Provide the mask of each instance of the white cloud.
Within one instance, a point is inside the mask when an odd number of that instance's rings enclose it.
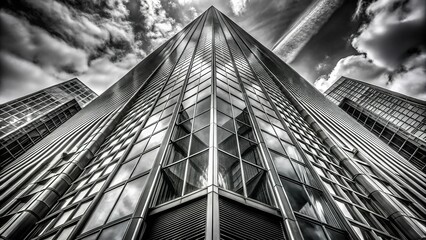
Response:
[[[123,76],[141,60],[136,54],[128,54],[117,62],[112,62],[106,57],[99,58],[92,61],[89,70],[83,74],[79,76],[79,79],[86,83],[90,88],[99,94],[103,92],[107,88],[113,84]]]
[[[374,61],[376,65],[387,68],[390,70],[396,70],[408,55],[407,55],[413,48],[417,48],[420,44],[424,44],[426,40],[424,36],[426,17],[426,1],[422,0],[411,0],[404,3],[397,0],[379,0],[372,3],[366,10],[368,15],[372,20],[360,29],[360,34],[352,40],[352,45],[360,52],[366,53],[368,58]]]
[[[246,8],[246,7],[248,0],[230,0],[230,5],[233,13],[238,16],[245,12]]]
[[[157,47],[182,29],[182,26],[178,23],[172,18],[168,16],[162,5],[160,0],[141,0],[140,11],[144,18],[144,27],[146,30],[146,36],[150,39],[152,48]]]
[[[22,96],[52,85],[60,82],[37,65],[31,62],[4,51],[0,51],[0,64],[3,70],[0,73],[0,104],[14,99],[18,96]]]
[[[70,46],[63,41],[53,37],[46,31],[27,22],[3,11],[0,11],[1,32],[0,41],[1,47],[10,53],[20,57],[27,61],[35,63],[48,72],[53,73],[60,70],[65,69],[72,72],[81,72],[87,70],[87,62],[88,56],[84,51]]]
[[[349,56],[339,61],[331,73],[327,76],[322,76],[316,80],[315,85],[317,88],[323,91],[336,81],[342,75],[348,77],[371,83],[391,90],[422,99],[426,99],[426,51],[424,30],[426,26],[426,1],[422,0],[411,0],[407,1],[389,0],[379,0],[372,3],[367,7],[366,12],[370,19],[369,23],[361,27],[358,36],[352,40],[353,47],[365,55]]]
[[[332,72],[327,76],[322,76],[315,81],[314,86],[321,91],[324,91],[336,81],[343,76],[360,80],[368,82],[373,82],[377,85],[386,86],[388,80],[387,73],[386,69],[378,67],[370,61],[363,55],[354,55],[341,59],[336,65]]]

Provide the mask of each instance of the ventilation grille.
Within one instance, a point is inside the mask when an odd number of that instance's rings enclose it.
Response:
[[[252,208],[237,203],[232,201],[221,198],[219,202],[220,235],[221,239],[227,240],[232,239],[285,239],[283,234],[282,221],[280,218]]]
[[[147,239],[151,240],[158,239],[164,240],[165,239],[205,239],[206,217],[207,207],[205,198],[187,204],[183,206],[179,206],[154,215],[147,219],[148,224],[145,237],[142,239]]]

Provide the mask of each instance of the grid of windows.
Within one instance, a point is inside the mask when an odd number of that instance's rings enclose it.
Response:
[[[97,96],[94,92],[77,79],[73,79],[68,81],[40,91],[0,105],[0,138],[12,132],[20,131],[24,131],[19,129],[32,121],[36,119],[41,118],[47,113],[58,107],[58,105],[63,104],[75,98],[80,107],[83,107]]]
[[[425,171],[426,161],[425,152],[426,154],[426,126],[425,122],[426,116],[426,104],[418,100],[382,89],[378,87],[355,80],[342,77],[329,89],[325,93],[326,97],[339,106],[367,128],[382,139],[386,143],[421,170]]]
[[[35,120],[23,127],[25,130],[17,132],[11,136],[0,139],[0,168],[4,167],[15,159],[16,159],[24,152],[41,140],[41,139],[54,130],[74,115],[81,109],[75,100],[71,100],[67,102],[59,105],[41,118]]]

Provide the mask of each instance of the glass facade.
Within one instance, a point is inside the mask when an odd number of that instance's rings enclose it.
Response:
[[[426,173],[426,102],[406,96],[372,85],[359,81],[342,77],[332,86],[325,92],[326,97],[336,104],[382,140],[416,167]]]
[[[12,161],[18,158],[24,152],[71,117],[98,95],[76,78],[64,82],[42,90],[0,105],[0,167],[4,167]]]
[[[372,137],[343,111],[329,102],[308,83],[278,58],[212,6],[186,27],[152,53],[109,89],[83,109],[75,117],[36,145],[37,151],[25,154],[19,159],[20,163],[0,172],[0,191],[1,237],[8,239],[327,239],[416,239],[425,237],[425,175],[415,170],[408,180],[402,165],[392,165],[401,175],[385,173],[374,157],[392,162],[398,159],[388,154],[389,146],[382,144],[367,153],[362,137]],[[353,132],[338,131],[329,127],[345,128],[345,124],[360,128]],[[335,116],[325,120],[324,116]],[[337,112],[332,115],[326,111]]]

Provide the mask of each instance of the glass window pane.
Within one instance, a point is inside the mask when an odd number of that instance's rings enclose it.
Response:
[[[348,238],[347,234],[326,228],[326,230],[328,234],[329,235],[331,240],[347,240]]]
[[[265,171],[259,168],[258,168],[246,163],[243,163],[243,167],[246,184],[247,194],[248,197],[252,198],[270,205],[270,203],[268,187],[266,180],[266,176]]]
[[[195,115],[199,115],[200,113],[204,112],[209,109],[210,109],[211,101],[210,102],[210,97],[206,98],[197,103]]]
[[[155,161],[157,155],[159,150],[159,147],[157,147],[157,148],[148,152],[143,154],[140,159],[132,175],[133,176],[138,175],[136,174],[142,173],[151,169],[154,161]]]
[[[119,183],[129,178],[138,159],[134,159],[130,161],[126,163],[125,163],[121,166],[119,170],[114,177],[114,178],[111,183],[110,186],[114,186],[114,185]]]
[[[166,184],[170,187],[169,191],[174,193],[173,194],[177,196],[181,196],[183,187],[185,171],[186,161],[184,161],[173,165],[163,170],[164,174],[164,178],[165,184]]]
[[[299,218],[297,218],[298,224],[303,236],[304,240],[325,240],[327,239],[323,230],[321,226],[309,221]]]
[[[123,237],[128,224],[128,221],[126,221],[112,226],[103,230],[98,239],[99,240],[121,240]]]
[[[195,156],[190,158],[188,164],[188,171],[187,182],[185,190],[185,194],[187,194],[196,190],[204,187],[207,186],[208,182],[208,167],[209,151],[204,151],[204,152]]]
[[[163,140],[166,133],[166,130],[164,130],[160,132],[153,135],[152,136],[149,141],[148,146],[147,144],[146,150],[152,149],[151,148],[160,145]]]
[[[328,206],[321,192],[308,188],[307,187],[307,191],[310,197],[311,201],[315,208],[316,212],[318,216],[321,221],[329,224],[336,227],[339,227],[338,223]]]
[[[70,216],[71,214],[74,210],[74,208],[71,209],[66,211],[60,216],[60,217],[53,227],[54,228],[65,223]]]
[[[57,240],[66,240],[71,233],[75,227],[75,225],[74,225],[64,228],[60,234],[56,239]]]
[[[185,137],[187,138],[182,139],[171,144],[171,147],[169,159],[169,163],[175,162],[188,156],[189,146],[190,137]]]
[[[237,144],[235,134],[234,134],[223,129],[219,127],[217,129],[217,140],[219,149],[223,150],[233,155],[237,156]]]
[[[210,128],[208,127],[205,128],[193,134],[192,138],[190,154],[192,155],[193,154],[201,151],[209,147],[209,138]]]
[[[130,182],[126,185],[109,218],[108,221],[109,222],[132,213],[134,210],[141,194],[144,188],[146,180],[149,175],[145,175]]]
[[[299,179],[296,174],[295,170],[294,170],[290,160],[287,158],[283,156],[278,154],[271,151],[271,155],[277,169],[278,173],[282,175],[293,179],[298,181]]]
[[[194,122],[193,131],[196,131],[202,128],[207,125],[209,125],[210,121],[210,111],[208,111],[194,118]]]
[[[123,187],[122,186],[117,188],[116,188],[104,194],[104,195],[96,207],[85,226],[83,230],[83,232],[85,232],[96,227],[100,226],[104,224],[109,214],[119,195]]]
[[[316,217],[313,206],[312,205],[309,200],[309,198],[306,192],[302,186],[298,184],[293,183],[284,179],[281,179],[283,185],[293,210],[300,213],[310,216],[316,219]]]
[[[292,164],[301,182],[311,186],[316,186],[315,181],[310,171],[304,166],[294,161],[292,161]]]
[[[233,132],[235,131],[234,127],[234,123],[233,119],[226,115],[221,113],[222,112],[217,112],[217,118],[218,126],[222,127],[228,130]]]
[[[352,219],[354,219],[353,216],[348,208],[345,203],[338,201],[336,201],[337,204],[342,212],[345,216],[346,217]]]
[[[85,213],[85,212],[89,206],[91,202],[92,201],[87,201],[89,202],[85,202],[80,205],[77,210],[73,217],[74,218],[78,217]]]
[[[285,153],[281,145],[279,140],[275,137],[271,135],[266,133],[267,132],[262,132],[262,135],[267,146],[269,148],[275,151],[280,153],[285,154]]]
[[[240,161],[236,158],[222,152],[218,151],[218,182],[220,187],[236,192],[242,192],[242,179],[240,165]]]

